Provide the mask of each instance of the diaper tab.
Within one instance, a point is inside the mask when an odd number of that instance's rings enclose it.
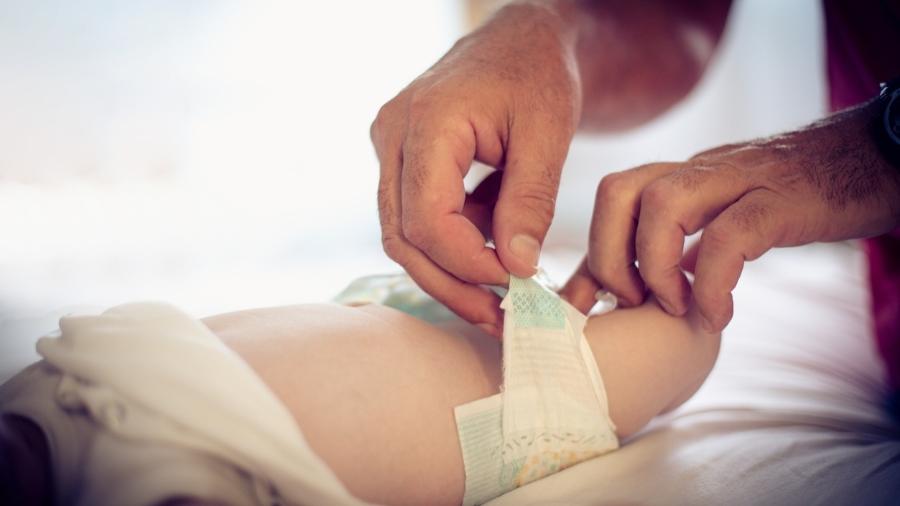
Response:
[[[517,328],[564,329],[566,325],[566,315],[562,306],[562,299],[555,296],[548,296],[546,289],[534,281],[524,280],[520,278],[510,277],[510,288],[506,298],[501,306],[511,317]]]
[[[508,291],[500,306],[504,311],[503,358],[503,386],[501,394],[456,407],[455,413],[466,472],[465,504],[480,504],[508,491],[619,447],[615,427],[609,416],[607,400],[601,377],[591,350],[583,334],[587,318],[536,278],[526,279],[511,277]]]

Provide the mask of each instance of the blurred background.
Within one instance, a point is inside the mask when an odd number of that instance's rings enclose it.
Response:
[[[0,350],[28,330],[50,330],[60,314],[135,300],[160,299],[176,303],[198,316],[239,308],[327,300],[356,276],[398,270],[381,252],[375,197],[378,169],[367,130],[379,107],[430,65],[497,2],[472,0],[309,2],[168,1],[160,2],[0,1]],[[689,99],[653,123],[627,134],[607,137],[579,136],[573,145],[563,179],[557,218],[546,249],[554,259],[552,274],[561,280],[583,251],[595,185],[605,173],[654,160],[681,159],[707,147],[796,127],[821,116],[825,110],[821,16],[817,0],[736,0],[715,64]]]

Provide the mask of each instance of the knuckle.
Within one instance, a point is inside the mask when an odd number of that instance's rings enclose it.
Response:
[[[554,217],[557,195],[554,187],[543,182],[519,182],[509,189],[508,197],[517,204],[516,213],[525,214],[524,218],[530,222],[549,225]]]
[[[625,271],[628,267],[618,267],[600,257],[595,256],[588,259],[588,269],[592,276],[605,288],[615,292],[621,292],[627,289],[626,279],[627,275]]]
[[[660,181],[660,183],[668,183],[672,188],[677,189],[681,192],[686,192],[690,193],[696,191],[700,188],[702,183],[710,174],[710,169],[696,166],[688,166],[679,168]]]
[[[669,272],[665,269],[650,262],[646,261],[642,263],[638,261],[638,270],[646,286],[653,292],[659,295],[668,295],[673,291],[672,286],[672,281],[669,276]]]
[[[746,200],[739,206],[733,206],[728,214],[728,219],[731,227],[740,233],[753,234],[757,234],[761,232],[764,221],[768,219],[771,212],[770,208],[760,203],[750,200]]]
[[[625,173],[611,173],[603,177],[599,182],[596,193],[596,199],[599,201],[614,201],[632,194],[633,190],[631,186],[630,179]]]
[[[484,280],[473,274],[465,271],[460,271],[452,269],[447,266],[442,266],[457,278],[465,283],[476,284],[483,282]]]
[[[721,220],[715,220],[704,229],[701,238],[701,248],[714,251],[719,251],[728,248],[733,242],[733,231],[725,221]]]
[[[678,295],[678,289],[677,280],[673,280],[665,271],[658,271],[651,273],[645,273],[642,269],[641,275],[648,289],[660,298],[664,298],[668,301],[673,301],[677,299]]]
[[[588,265],[591,273],[602,285],[607,286],[617,285],[618,269],[614,268],[609,262],[604,262],[603,258],[596,258],[589,261]]]
[[[389,258],[402,265],[405,260],[405,247],[403,238],[395,233],[386,232],[382,234],[382,245],[383,249]]]
[[[717,325],[717,322],[722,319],[721,315],[725,312],[720,306],[720,298],[709,292],[705,293],[701,291],[695,291],[694,296],[694,300],[701,315],[702,315],[714,325]]]
[[[721,296],[718,290],[714,290],[708,285],[706,286],[697,286],[693,291],[694,298],[698,306],[706,316],[712,316],[721,312],[719,307],[721,304]]]
[[[434,100],[430,93],[416,92],[409,95],[407,106],[408,114],[411,120],[416,119],[420,119],[428,115],[433,108]]]
[[[369,131],[369,135],[370,141],[374,144],[379,144],[379,134],[383,127],[384,121],[382,118],[382,114],[380,111],[370,125]]]
[[[454,108],[445,107],[440,109],[425,106],[415,111],[411,111],[409,117],[411,143],[421,148],[431,149],[438,145],[447,147],[454,152],[465,153],[474,147],[474,133],[470,122],[464,113]]]
[[[675,199],[677,193],[673,187],[673,183],[666,179],[659,179],[649,184],[643,191],[641,197],[641,208],[645,207],[655,209],[664,209],[672,205]]]
[[[383,136],[384,132],[389,129],[389,125],[393,123],[392,118],[394,114],[395,105],[393,99],[380,107],[379,111],[370,126],[369,135],[373,144],[378,144]]]
[[[718,291],[710,288],[704,289],[694,290],[694,298],[700,312],[703,315],[717,328],[721,328],[725,326],[732,316],[732,305],[730,293],[726,291]]]
[[[402,219],[402,232],[407,241],[421,248],[428,244],[430,236],[430,227],[421,220]]]

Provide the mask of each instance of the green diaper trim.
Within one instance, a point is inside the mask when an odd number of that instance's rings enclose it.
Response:
[[[332,300],[338,303],[348,304],[371,303],[378,304],[393,308],[427,322],[435,324],[459,319],[454,313],[423,291],[405,274],[379,275],[362,277],[354,281]]]
[[[551,291],[543,287],[534,280],[511,277],[509,295],[511,299],[511,305],[509,309],[516,325],[521,328],[537,328],[562,329],[565,325],[565,314],[559,297]]]

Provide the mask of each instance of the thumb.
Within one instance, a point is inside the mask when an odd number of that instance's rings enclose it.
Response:
[[[554,136],[538,135],[524,136],[520,135],[516,138],[511,138],[499,194],[493,217],[493,228],[495,245],[502,265],[512,274],[519,277],[530,277],[536,273],[541,248],[554,214],[562,166],[568,146],[568,140],[558,139],[555,145],[550,141]]]

